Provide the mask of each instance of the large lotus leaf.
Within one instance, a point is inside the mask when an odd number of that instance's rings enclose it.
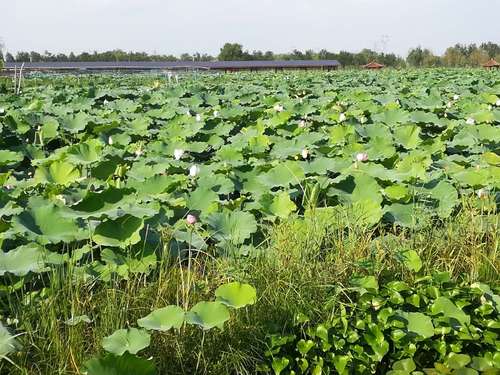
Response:
[[[366,151],[369,156],[370,160],[383,160],[391,158],[395,154],[396,150],[394,146],[391,138],[381,137],[375,137],[370,140],[366,146]]]
[[[399,123],[406,123],[409,119],[409,113],[403,110],[399,109],[390,109],[392,110],[387,110],[379,114],[374,115],[373,118],[375,121],[379,121],[391,126],[393,126]]]
[[[40,183],[52,183],[62,185],[68,185],[80,179],[81,175],[79,169],[74,165],[70,163],[63,161],[56,161],[47,166],[41,166],[36,169],[34,177],[35,182]]]
[[[157,175],[144,179],[146,180],[141,181],[132,178],[128,180],[127,186],[132,188],[136,190],[140,197],[153,197],[172,191],[177,184],[184,179],[184,176]]]
[[[140,351],[149,346],[150,342],[150,334],[143,330],[140,330],[136,328],[131,328],[129,329],[121,329],[116,331],[111,335],[104,338],[102,342],[102,346],[106,351],[120,356],[127,352],[131,354],[135,354]]]
[[[419,136],[420,132],[420,128],[415,125],[402,125],[395,128],[394,133],[394,138],[396,142],[402,146],[407,149],[413,149],[417,147],[421,143],[421,139]]]
[[[411,114],[410,118],[412,122],[419,123],[430,124],[434,124],[439,122],[439,119],[437,115],[433,113],[429,112],[420,111],[416,111]]]
[[[370,200],[376,203],[382,203],[381,187],[374,178],[366,174],[362,173],[357,173],[354,177],[355,186],[351,194],[350,198],[351,202],[358,202]]]
[[[259,176],[259,180],[266,185],[271,188],[280,186],[285,187],[292,185],[298,185],[306,177],[303,170],[298,162],[287,161],[279,164],[267,172]]]
[[[144,359],[128,353],[118,356],[111,354],[107,354],[104,356],[95,357],[84,363],[85,373],[88,375],[123,375],[127,374],[132,375],[156,375],[157,373],[154,361]]]
[[[11,335],[9,331],[6,329],[0,321],[0,359],[1,359],[5,358],[8,354],[14,351],[18,346],[18,345],[17,341],[13,335]]]
[[[430,155],[420,152],[414,151],[407,155],[400,161],[397,164],[396,170],[399,172],[404,181],[415,179],[420,179],[425,181],[427,178],[427,169],[432,163]]]
[[[144,225],[144,221],[142,219],[129,215],[125,215],[114,220],[108,220],[101,223],[95,229],[92,238],[95,243],[103,246],[122,247],[126,247],[137,243],[141,240],[140,231]]]
[[[77,133],[84,130],[90,120],[90,116],[83,112],[78,112],[76,115],[67,117],[61,122],[61,127],[71,133]]]
[[[207,221],[211,229],[212,236],[219,241],[227,241],[235,245],[242,244],[251,234],[256,232],[257,228],[257,223],[254,216],[250,212],[236,211],[231,211],[225,210],[224,212],[211,214],[207,219]]]
[[[8,165],[22,161],[24,157],[22,153],[12,151],[8,150],[0,150],[0,166],[3,166]]]
[[[150,330],[167,331],[171,329],[171,328],[180,329],[184,322],[185,318],[185,313],[183,309],[178,306],[173,305],[155,310],[145,317],[138,320],[137,322],[140,327]]]
[[[361,200],[355,201],[352,205],[347,211],[349,215],[351,222],[360,225],[367,225],[369,226],[377,224],[383,216],[382,208],[380,203],[376,201],[367,199],[369,200]]]
[[[487,152],[482,155],[482,159],[488,163],[488,164],[496,166],[500,166],[500,156],[497,154],[493,152]]]
[[[28,209],[12,219],[12,226],[13,230],[20,234],[25,234],[28,238],[41,244],[57,243],[62,242],[70,242],[76,240],[82,239],[85,235],[73,219],[67,218],[67,216],[61,208],[48,201],[38,198],[31,198]]]
[[[204,215],[209,214],[217,210],[219,198],[218,194],[209,188],[202,185],[189,194],[186,202],[187,206],[190,210],[196,210],[201,211]]]
[[[23,276],[31,272],[39,272],[43,270],[45,266],[43,258],[44,258],[43,250],[38,244],[31,243],[31,244],[20,246],[15,249],[5,252],[0,251],[0,276],[2,276],[6,273],[10,273],[17,276]]]
[[[217,327],[222,330],[224,324],[230,317],[229,312],[226,306],[220,302],[200,302],[195,305],[186,315],[186,323],[198,325],[204,330],[208,330]]]
[[[294,202],[290,198],[288,193],[284,192],[281,192],[276,195],[266,194],[260,198],[259,202],[264,212],[277,217],[284,219],[288,218],[290,214],[296,210],[297,208]]]
[[[232,282],[221,286],[217,288],[215,292],[216,300],[226,305],[226,306],[238,309],[244,307],[248,305],[253,305],[256,301],[256,292],[255,288],[248,284],[244,284],[237,282]]]
[[[206,175],[201,175],[198,181],[198,185],[201,187],[213,190],[218,194],[228,194],[232,193],[235,189],[234,182],[229,178],[223,175],[210,173]]]
[[[493,112],[489,111],[483,111],[473,114],[472,117],[478,123],[490,123],[494,121],[494,117]]]
[[[470,324],[470,316],[465,313],[450,300],[445,297],[438,297],[431,306],[430,309],[433,315],[442,314],[445,318],[449,318],[454,319],[461,323],[461,324],[466,325]]]
[[[68,159],[76,164],[89,164],[97,161],[102,158],[102,143],[95,139],[90,139],[90,140],[71,146],[67,151]]]
[[[40,134],[44,141],[52,140],[58,136],[58,133],[59,123],[55,118],[51,117],[44,117],[42,121],[41,131]]]
[[[460,172],[454,174],[452,177],[460,183],[464,185],[473,186],[471,187],[477,188],[486,186],[488,184],[489,176],[488,170],[484,168],[476,169],[466,169]]]
[[[430,194],[432,198],[438,201],[437,213],[440,218],[446,218],[450,216],[456,206],[459,202],[457,190],[449,183],[444,181],[440,181],[436,186],[429,190]]]
[[[395,203],[384,207],[384,218],[390,223],[409,228],[418,228],[427,225],[429,220],[425,212],[414,204],[403,204]]]
[[[494,141],[500,139],[500,127],[495,125],[485,124],[480,124],[474,127],[477,131],[477,135],[478,139],[485,143],[496,142]],[[500,119],[496,121],[500,122]]]
[[[410,192],[408,188],[406,186],[398,184],[394,184],[387,187],[383,189],[384,195],[388,198],[393,202],[402,201],[408,201],[410,198]]]
[[[149,127],[151,123],[151,119],[147,117],[143,116],[145,117],[140,117],[135,119],[128,124],[127,125],[125,129],[128,133],[138,135],[142,135],[144,136],[148,134],[148,127]]]
[[[72,211],[68,211],[68,216],[86,218],[93,217],[98,218],[104,215],[110,216],[114,216],[113,213],[117,211],[120,206],[125,205],[126,201],[134,199],[129,189],[118,189],[110,186],[109,188],[100,192],[88,192],[78,204],[71,206]]]
[[[422,313],[416,312],[400,312],[398,315],[402,317],[406,322],[408,331],[416,334],[420,336],[424,339],[432,337],[434,334],[434,327],[432,321],[430,317]]]

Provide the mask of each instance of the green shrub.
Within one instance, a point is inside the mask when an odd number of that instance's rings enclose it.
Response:
[[[421,277],[411,285],[401,281],[391,281],[379,288],[377,280],[372,276],[354,279],[350,288],[337,291],[347,297],[336,301],[331,319],[320,324],[312,324],[306,315],[297,315],[294,333],[287,335],[270,335],[269,348],[265,355],[269,361],[260,370],[277,374],[367,374],[372,373],[417,374],[416,369],[424,371],[428,374],[476,374],[480,372],[496,375],[500,370],[500,321],[499,317],[500,301],[498,290],[482,283],[462,284],[453,283],[448,273],[438,273],[433,276]]]

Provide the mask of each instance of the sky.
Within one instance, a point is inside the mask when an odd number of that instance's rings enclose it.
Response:
[[[393,52],[404,56],[410,48],[421,45],[440,55],[449,46],[459,43],[480,43],[484,41],[500,42],[500,0],[244,0],[47,0],[0,0],[1,17],[0,36],[8,51],[68,52],[99,51],[118,49],[177,55],[198,52],[216,55],[224,42],[238,42],[249,50],[271,50],[275,52],[289,52],[294,49],[326,49],[333,52],[344,50],[355,52],[367,47],[382,52]]]

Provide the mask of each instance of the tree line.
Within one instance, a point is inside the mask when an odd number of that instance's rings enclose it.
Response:
[[[376,61],[390,67],[402,67],[406,66],[415,67],[472,67],[480,65],[490,58],[500,59],[500,45],[493,42],[478,44],[460,44],[447,48],[443,56],[436,55],[429,49],[420,47],[412,48],[405,58],[392,53],[379,52],[369,49],[364,49],[356,53],[346,51],[332,52],[323,49],[319,51],[308,50],[302,51],[296,49],[288,53],[275,53],[271,51],[246,51],[240,43],[226,43],[220,50],[218,56],[198,53],[191,54],[185,53],[179,56],[155,54],[149,54],[145,52],[129,52],[118,49],[110,51],[98,52],[84,52],[77,54],[72,52],[68,54],[60,53],[55,54],[48,51],[41,53],[34,51],[20,51],[14,55],[8,52],[0,54],[0,65],[2,60],[9,62],[80,62],[103,61],[189,61],[272,60],[337,60],[344,66],[357,66],[365,64],[371,61]]]

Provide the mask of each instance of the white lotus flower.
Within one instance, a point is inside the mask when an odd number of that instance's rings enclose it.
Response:
[[[452,102],[448,102],[446,106],[447,108],[451,108],[452,106]]]
[[[356,160],[359,162],[364,162],[368,160],[368,154],[366,153],[360,153],[356,154]]]
[[[142,155],[143,154],[143,150],[141,149],[139,149],[135,151],[135,155],[138,157]]]
[[[200,114],[196,114],[196,121],[198,122],[202,121],[200,120],[202,119]]]
[[[200,167],[197,165],[192,165],[189,170],[189,174],[191,177],[195,177],[199,174],[200,170]]]
[[[175,149],[174,152],[174,156],[175,160],[180,160],[182,157],[184,153],[184,150],[180,149]]]
[[[0,108],[0,114],[3,114],[5,111],[5,109],[1,107]]]
[[[479,189],[476,193],[479,199],[483,199],[487,198],[488,194],[488,190],[483,188],[482,188],[480,189]]]
[[[191,116],[191,113],[189,109],[186,111],[186,115]]]
[[[339,117],[339,122],[342,122],[346,120],[346,115],[343,113],[341,113]]]
[[[496,101],[495,105],[499,107],[500,107],[500,99]]]
[[[298,128],[305,128],[306,126],[306,121],[302,119],[302,121],[301,119],[298,126],[300,127]]]
[[[106,99],[104,99],[103,104],[106,105],[110,102]]]
[[[488,105],[488,110],[491,111],[492,109],[492,105]]]
[[[282,112],[284,109],[284,107],[282,105],[278,104],[276,104],[273,108],[274,110],[278,112]]]
[[[453,100],[457,101],[458,100],[460,99],[460,96],[456,94],[453,96]]]
[[[307,159],[309,155],[309,151],[308,149],[304,149],[301,151],[301,155],[303,159]]]
[[[111,136],[108,138],[108,143],[109,145],[113,145],[113,140]]]
[[[215,117],[218,117],[219,115],[219,113],[216,109],[213,113],[214,118]]]
[[[475,124],[475,120],[473,118],[469,118],[466,120],[466,124],[469,125],[473,125]]]

